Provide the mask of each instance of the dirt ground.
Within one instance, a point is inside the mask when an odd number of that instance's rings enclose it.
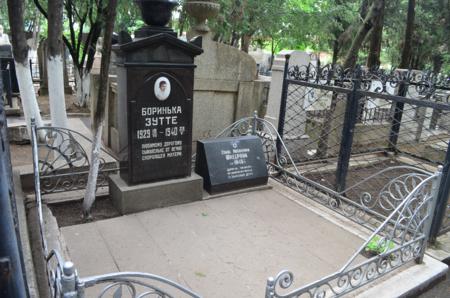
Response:
[[[395,169],[397,170],[388,171],[365,182],[349,191],[345,192],[345,196],[356,203],[361,203],[361,195],[366,192],[371,194],[373,199],[378,195],[385,185],[386,185],[392,180],[400,176],[412,172],[408,169]],[[348,175],[346,181],[346,188],[348,188],[367,178],[372,175],[377,173],[382,170],[390,167],[403,166],[410,166],[410,165],[391,160],[370,165],[365,167],[353,168],[348,171]],[[323,173],[303,174],[308,178],[321,184],[331,189],[335,189],[335,185],[336,177],[335,172],[331,172],[327,173]],[[381,208],[377,205],[372,207],[373,210],[385,215],[388,215],[384,209]]]
[[[81,200],[56,204],[49,204],[48,206],[57,220],[59,227],[71,226],[84,223],[112,218],[120,216],[120,213],[115,209],[111,200],[109,197],[98,197],[95,202],[91,211],[92,218],[88,221],[82,218],[82,202]]]

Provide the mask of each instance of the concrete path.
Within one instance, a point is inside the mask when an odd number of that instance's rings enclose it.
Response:
[[[339,269],[363,242],[363,240],[288,198],[275,190],[265,190],[226,197],[179,206],[155,210],[98,222],[62,228],[62,233],[68,246],[72,261],[76,264],[80,276],[100,274],[118,271],[142,271],[164,276],[189,287],[204,297],[263,297],[267,277],[274,276],[283,269],[290,269],[295,275],[294,288],[316,280]]]

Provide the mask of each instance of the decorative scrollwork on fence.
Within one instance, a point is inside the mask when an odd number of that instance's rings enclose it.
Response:
[[[52,298],[67,297],[85,297],[86,289],[99,285],[106,284],[100,291],[98,298],[109,297],[122,297],[141,298],[148,297],[163,298],[178,297],[180,293],[192,297],[199,298],[200,296],[184,286],[165,278],[152,274],[137,272],[120,272],[83,278],[79,277],[73,262],[66,262],[57,250],[49,248],[46,237],[42,206],[41,185],[40,173],[50,178],[53,174],[59,179],[63,175],[73,175],[73,171],[80,167],[90,165],[85,152],[82,147],[74,137],[75,132],[70,130],[55,128],[37,128],[32,121],[32,135],[33,167],[35,178],[36,203],[39,222],[39,228],[42,250],[46,263],[47,279]],[[44,153],[45,159],[39,158],[39,150]],[[87,141],[83,135],[78,136]],[[42,141],[37,141],[39,136]]]
[[[66,262],[57,251],[52,250],[47,258],[47,266],[50,288],[52,297],[85,297],[86,290],[103,284],[105,286],[97,291],[99,294],[95,296],[99,298],[112,297],[121,297],[142,298],[146,297],[161,298],[166,298],[177,297],[176,293],[195,298],[200,298],[200,296],[182,285],[160,276],[146,273],[136,272],[120,272],[81,278],[72,262]]]
[[[403,200],[368,239],[339,271],[309,285],[288,292],[288,288],[292,286],[294,277],[290,271],[283,271],[275,278],[268,278],[266,289],[266,298],[327,297],[336,297],[353,291],[364,285],[413,260],[420,262],[423,257],[425,249],[437,198],[438,186],[442,173],[442,167],[437,173],[424,179],[411,190]],[[380,248],[376,255],[360,263],[356,259],[367,250],[365,249],[372,241]],[[396,183],[391,181],[391,186]],[[398,181],[404,181],[403,177]],[[389,189],[388,185],[385,189]]]
[[[38,169],[40,174],[41,184],[41,189],[43,194],[56,192],[76,190],[85,188],[87,181],[90,162],[87,154],[80,142],[86,142],[86,144],[91,144],[91,140],[77,132],[66,128],[44,127],[36,127],[32,125],[32,132],[35,136],[34,140],[36,140],[38,149]],[[118,170],[116,162],[108,164],[103,157],[100,158],[99,173],[97,183],[98,186],[107,186],[107,178],[109,174]],[[115,160],[108,152],[102,149],[104,154]]]
[[[257,117],[256,112],[254,117],[250,117],[244,118],[234,123],[226,128],[216,136],[216,138],[225,137],[235,137],[249,135],[256,135],[261,139],[263,151],[266,159],[266,163],[270,174],[273,174],[277,172],[277,167],[286,168],[291,168],[295,173],[299,174],[294,162],[285,144],[274,125],[268,121]],[[277,150],[277,141],[279,146],[281,150]]]
[[[441,74],[437,74],[427,71],[403,70],[398,69],[386,70],[377,68],[373,69],[369,69],[358,66],[354,68],[343,68],[340,64],[333,65],[329,64],[322,66],[317,66],[311,63],[306,65],[298,65],[290,66],[287,73],[287,79],[293,80],[310,82],[321,85],[334,85],[350,89],[354,87],[354,80],[360,81],[360,89],[363,91],[368,91],[381,94],[397,95],[399,86],[404,84],[406,92],[403,96],[410,94],[423,99],[438,101],[442,101],[439,96],[435,96],[437,90],[450,90],[450,76]]]

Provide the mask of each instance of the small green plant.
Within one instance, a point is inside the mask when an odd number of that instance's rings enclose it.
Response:
[[[394,248],[395,246],[394,242],[390,240],[387,240],[377,235],[375,235],[367,245],[365,248],[366,252],[374,255],[378,255],[383,253],[389,250]]]

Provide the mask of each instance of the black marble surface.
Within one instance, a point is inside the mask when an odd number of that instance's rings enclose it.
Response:
[[[204,178],[204,188],[212,194],[239,189],[263,185],[267,184],[268,178],[268,173],[261,141],[257,136],[244,136],[244,137],[203,140],[198,141],[197,150],[196,169],[196,173]]]

